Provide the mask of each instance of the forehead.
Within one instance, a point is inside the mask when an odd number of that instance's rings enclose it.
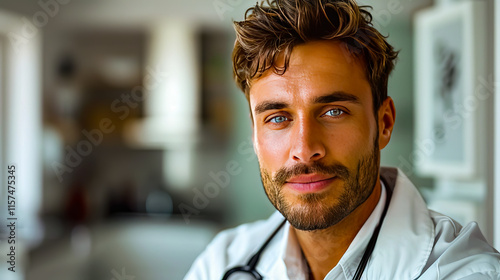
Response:
[[[313,98],[315,94],[328,94],[337,91],[342,91],[358,95],[364,95],[368,94],[367,98],[371,98],[371,90],[365,72],[364,64],[362,60],[352,55],[342,43],[337,41],[316,41],[296,46],[292,51],[289,64],[286,72],[282,75],[277,74],[271,69],[267,71],[260,77],[252,81],[250,89],[250,104],[253,109],[257,100],[282,97]],[[284,65],[284,60],[281,55],[276,64],[279,68]]]

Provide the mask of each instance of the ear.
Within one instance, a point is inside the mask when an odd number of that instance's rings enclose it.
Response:
[[[383,102],[378,111],[379,142],[379,147],[381,151],[389,143],[392,133],[394,126],[396,116],[396,112],[395,108],[394,103],[391,97],[387,97]]]

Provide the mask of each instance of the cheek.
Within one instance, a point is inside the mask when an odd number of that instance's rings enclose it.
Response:
[[[285,165],[289,149],[289,141],[285,138],[288,136],[282,135],[280,137],[279,133],[270,133],[266,134],[257,135],[254,139],[255,143],[256,151],[261,167],[273,172],[278,169]]]
[[[327,143],[329,154],[334,156],[334,160],[350,162],[358,160],[360,156],[364,155],[367,151],[371,151],[373,143],[373,138],[377,128],[371,128],[367,119],[365,123],[348,124],[336,127],[336,129],[327,133]]]

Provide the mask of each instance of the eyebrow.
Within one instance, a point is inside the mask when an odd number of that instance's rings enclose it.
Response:
[[[285,108],[287,108],[290,106],[286,103],[282,102],[264,101],[266,102],[259,103],[255,108],[255,114],[257,115],[269,110],[277,110]]]
[[[318,104],[332,103],[334,102],[345,101],[360,104],[360,99],[356,95],[341,91],[337,91],[330,94],[325,95],[317,97],[313,100],[313,103]],[[269,110],[277,110],[287,108],[290,106],[287,103],[283,102],[267,101],[258,104],[255,108],[255,114],[257,115]]]
[[[319,104],[336,102],[341,101],[345,101],[354,103],[359,104],[361,103],[359,97],[353,94],[341,91],[337,91],[323,96],[320,96],[314,99],[313,103]]]

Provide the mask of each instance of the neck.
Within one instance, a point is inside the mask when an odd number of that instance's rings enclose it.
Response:
[[[381,192],[380,180],[377,180],[375,187],[368,199],[359,206],[350,214],[338,223],[326,229],[310,231],[303,231],[293,228],[304,255],[309,265],[312,279],[324,279],[330,270],[334,268],[347,250],[352,241],[375,208],[379,200]]]

